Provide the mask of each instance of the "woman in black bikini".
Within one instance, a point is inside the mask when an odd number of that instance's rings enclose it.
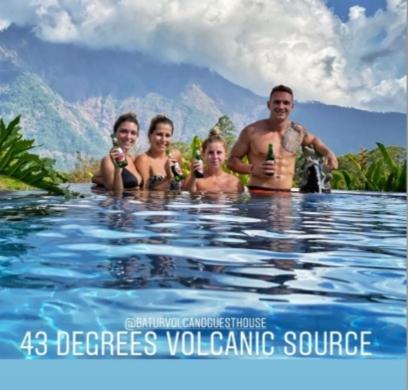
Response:
[[[150,146],[148,151],[136,157],[135,164],[143,179],[143,188],[151,190],[174,190],[179,189],[179,184],[175,179],[172,172],[171,166],[176,164],[181,165],[181,155],[178,150],[172,149],[170,155],[166,153],[171,143],[174,127],[173,123],[170,119],[163,115],[158,115],[151,120],[148,134]]]
[[[101,160],[99,172],[91,179],[96,184],[101,185],[108,189],[116,192],[120,192],[124,189],[135,189],[143,186],[142,177],[138,171],[130,154],[130,150],[134,147],[137,141],[139,133],[139,123],[135,113],[127,113],[120,116],[116,121],[113,127],[113,133],[117,138],[119,145],[126,157],[127,166],[123,168],[118,167],[114,162],[121,152],[115,145],[110,151],[108,155]]]

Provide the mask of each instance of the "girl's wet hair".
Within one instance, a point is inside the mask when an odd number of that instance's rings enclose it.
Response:
[[[148,136],[150,136],[156,129],[159,124],[167,124],[171,126],[171,133],[173,134],[174,129],[174,125],[171,119],[165,116],[166,115],[158,114],[160,115],[156,115],[151,121],[148,132]]]
[[[202,150],[204,154],[205,152],[210,143],[219,142],[223,144],[226,152],[227,150],[227,146],[226,142],[222,136],[221,134],[221,130],[218,126],[214,126],[210,131],[208,137],[203,141],[202,146]]]
[[[113,127],[113,131],[115,134],[121,124],[125,122],[131,122],[135,124],[137,126],[138,132],[140,127],[139,122],[135,113],[131,112],[127,112],[129,113],[125,113],[119,116],[115,122]]]

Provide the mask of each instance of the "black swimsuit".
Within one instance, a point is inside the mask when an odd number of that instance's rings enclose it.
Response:
[[[165,179],[164,176],[158,175],[154,175],[149,178],[149,190],[154,190],[156,185]],[[169,186],[169,190],[179,190],[180,188],[180,183],[178,182],[173,178],[170,182]]]
[[[132,188],[138,187],[139,185],[137,177],[127,169],[125,167],[122,171],[122,175],[121,173],[123,183],[123,187],[127,189]],[[140,183],[140,187],[142,184],[143,183]]]

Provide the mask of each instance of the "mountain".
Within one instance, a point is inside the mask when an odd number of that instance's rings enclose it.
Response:
[[[384,113],[370,112],[351,108],[347,108],[331,105],[325,105],[315,102],[311,103],[304,103],[296,105],[292,116],[294,120],[299,121],[328,144],[336,153],[341,154],[348,152],[355,152],[364,147],[370,149],[376,147],[376,141],[388,145],[406,146],[406,115],[399,113]]]
[[[12,26],[0,33],[0,116],[8,120],[18,114],[22,114],[23,130],[27,136],[35,138],[41,146],[41,153],[56,158],[58,167],[67,169],[72,167],[77,150],[89,156],[99,157],[107,152],[110,144],[109,134],[114,120],[121,113],[132,110],[138,114],[142,128],[140,150],[147,146],[146,130],[151,117],[159,113],[165,113],[175,121],[175,139],[189,141],[195,133],[204,137],[220,116],[226,114],[230,117],[238,130],[254,121],[267,116],[266,97],[261,97],[230,82],[211,70],[185,64],[167,64],[142,54],[111,50],[95,50],[70,44],[59,44],[41,41],[30,30]],[[398,113],[377,113],[316,103],[296,103],[293,119],[303,124],[311,131],[320,137],[338,154],[375,146],[375,141],[396,145],[405,145],[405,129],[406,115]]]

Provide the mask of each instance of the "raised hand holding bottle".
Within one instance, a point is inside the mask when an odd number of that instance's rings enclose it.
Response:
[[[115,148],[116,153],[114,154],[113,161],[115,165],[119,168],[123,168],[127,166],[128,164],[127,159],[126,161],[126,156],[123,150],[120,146],[119,142],[115,134],[111,134],[112,142],[114,150]]]
[[[170,167],[173,177],[176,182],[180,182],[184,178],[180,165],[178,161],[174,159],[172,159],[170,150],[166,150],[166,153],[169,158],[170,163]]]

